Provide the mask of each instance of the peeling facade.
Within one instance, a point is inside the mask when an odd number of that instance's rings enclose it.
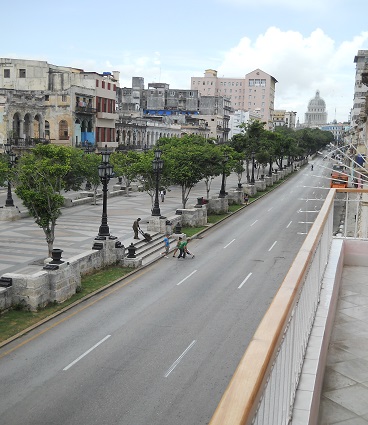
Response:
[[[119,77],[118,73],[103,73],[85,72],[81,69],[51,65],[44,61],[0,58],[0,143],[4,143],[11,138],[13,145],[26,146],[41,141],[70,146],[79,146],[89,142],[101,148],[105,144],[115,147],[115,123],[117,116],[115,112],[116,92]]]

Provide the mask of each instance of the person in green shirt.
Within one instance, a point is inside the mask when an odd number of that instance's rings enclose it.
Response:
[[[186,254],[186,250],[187,242],[186,240],[182,240],[179,246],[179,250],[180,252],[178,258],[178,259],[181,258],[185,259]]]

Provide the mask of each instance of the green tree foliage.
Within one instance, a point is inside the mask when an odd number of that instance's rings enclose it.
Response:
[[[45,234],[49,256],[51,256],[55,235],[55,227],[57,219],[61,214],[61,208],[64,202],[64,198],[61,192],[72,188],[79,189],[81,183],[86,178],[83,174],[83,168],[79,162],[83,160],[83,156],[73,148],[51,145],[52,144],[44,145],[39,144],[29,153],[22,156],[13,170],[13,177],[16,184],[15,192],[23,202],[32,217],[34,217],[36,224],[42,228]],[[75,176],[75,182],[71,177]]]
[[[212,174],[220,171],[218,167],[217,161],[221,156],[221,152],[216,150],[212,141],[208,141],[204,137],[197,135],[187,135],[180,138],[175,137],[171,138],[163,138],[158,141],[158,145],[162,150],[162,155],[167,173],[170,178],[171,183],[181,186],[182,196],[182,206],[185,208],[191,189],[201,180],[206,177],[209,179]]]
[[[134,151],[121,152],[118,151],[111,154],[110,161],[114,167],[114,172],[116,176],[122,177],[126,188],[126,194],[129,195],[129,187],[132,181],[138,177],[137,169],[136,165],[139,163],[142,154],[138,152]]]
[[[1,154],[0,157],[0,186],[4,186],[9,176],[9,169],[10,171],[9,165],[9,161],[6,154]]]

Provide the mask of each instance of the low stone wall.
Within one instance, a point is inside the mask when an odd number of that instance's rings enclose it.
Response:
[[[228,200],[225,196],[225,198],[213,198],[208,201],[207,208],[209,214],[220,214],[227,213],[229,209],[228,208],[229,202],[228,204]]]
[[[120,245],[116,240],[99,240],[97,244],[101,244],[101,249],[96,249],[84,252],[76,256],[72,257],[60,264],[53,263],[50,258],[48,264],[41,270],[31,274],[6,273],[2,278],[10,278],[12,281],[12,286],[5,288],[0,288],[0,310],[2,310],[18,304],[32,311],[42,308],[53,302],[61,303],[71,297],[81,285],[81,277],[84,275],[107,266],[117,263],[124,258],[125,252],[124,246]]]

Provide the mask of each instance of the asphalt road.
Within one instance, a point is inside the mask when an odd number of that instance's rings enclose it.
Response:
[[[94,298],[69,311],[0,350],[0,416],[2,425],[84,424],[161,425],[207,424],[254,332],[282,281],[320,208],[327,191],[316,187],[329,184],[305,168],[276,190],[204,234],[203,238],[191,241],[189,247],[197,256],[193,259],[180,260],[170,257],[142,270]]]

